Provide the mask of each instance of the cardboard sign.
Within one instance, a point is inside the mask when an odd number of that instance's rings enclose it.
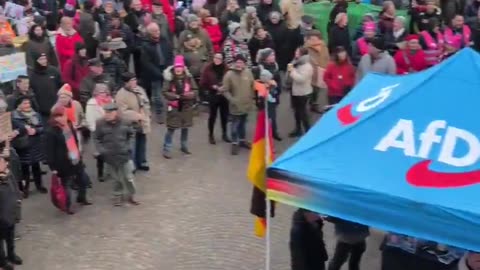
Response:
[[[0,141],[4,141],[10,133],[12,133],[11,113],[10,112],[7,112],[0,114]]]

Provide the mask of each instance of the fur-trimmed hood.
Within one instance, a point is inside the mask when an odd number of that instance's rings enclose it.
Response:
[[[163,76],[166,81],[172,81],[173,79],[173,71],[174,65],[170,66],[163,71]],[[193,78],[187,67],[185,67],[185,73],[187,77]]]

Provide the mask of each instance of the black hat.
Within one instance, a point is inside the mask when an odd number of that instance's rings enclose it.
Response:
[[[368,41],[372,46],[381,51],[384,51],[386,48],[385,41],[383,37],[378,36],[370,39]]]
[[[18,108],[19,105],[25,101],[23,100],[27,100],[31,101],[30,97],[28,96],[23,95],[19,95],[15,100],[15,108]]]
[[[125,81],[125,83],[128,82],[134,78],[136,78],[136,75],[134,73],[128,72],[126,72],[122,74],[121,77],[124,83]]]
[[[247,60],[247,59],[243,54],[239,53],[241,54],[237,54],[234,58],[234,60],[235,62],[240,60],[241,61],[245,62],[246,64]]]
[[[46,23],[46,18],[43,16],[39,15],[35,15],[33,21],[36,24],[42,26]]]
[[[89,59],[88,62],[88,66],[103,66],[103,64],[100,59],[96,58],[91,58],[93,59]]]

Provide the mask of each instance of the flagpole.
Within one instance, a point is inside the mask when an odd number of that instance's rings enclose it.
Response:
[[[271,270],[271,263],[270,261],[271,257],[270,240],[271,234],[270,236],[271,207],[271,203],[267,196],[265,196],[266,203],[266,247],[265,270]],[[270,162],[270,148],[271,150],[270,143],[270,124],[268,114],[268,97],[269,93],[267,91],[265,98],[264,97],[265,125],[265,163],[267,166]],[[267,179],[265,171],[265,186]],[[265,188],[265,195],[267,191]]]

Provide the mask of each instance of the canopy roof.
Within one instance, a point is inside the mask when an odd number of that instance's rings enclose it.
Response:
[[[268,170],[267,195],[273,200],[361,223],[385,230],[440,242],[450,245],[480,251],[480,167],[480,56],[472,49],[464,49],[443,63],[423,72],[404,76],[369,74],[337,105],[330,111],[304,136],[272,164]]]

